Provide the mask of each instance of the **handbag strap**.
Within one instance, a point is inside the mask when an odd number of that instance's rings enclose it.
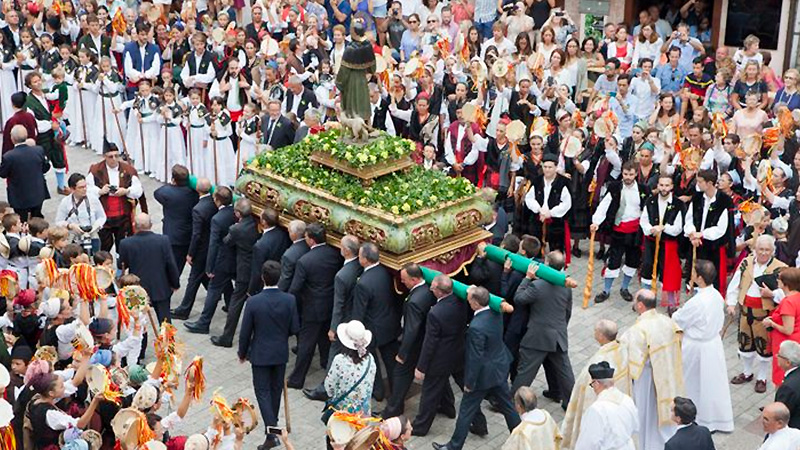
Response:
[[[371,367],[372,359],[369,359],[367,366],[360,378],[343,394],[338,397],[333,401],[331,403],[332,406],[335,406],[354,391],[361,383],[365,378]]]

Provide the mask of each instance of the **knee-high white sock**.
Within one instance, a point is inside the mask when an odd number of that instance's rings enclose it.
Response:
[[[739,355],[741,360],[743,364],[743,373],[745,376],[749,376],[753,374],[753,361],[755,357],[755,352],[740,352]]]
[[[771,368],[771,358],[764,358],[759,356],[757,359],[757,368],[756,379],[759,380],[764,380],[764,381],[768,379],[768,375]]]

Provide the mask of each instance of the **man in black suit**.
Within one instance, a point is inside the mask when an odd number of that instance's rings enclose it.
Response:
[[[785,371],[785,376],[783,382],[776,391],[775,398],[775,402],[781,402],[790,410],[790,419],[787,427],[800,429],[800,370],[796,370],[800,364],[800,343],[788,339],[780,344],[779,351],[776,356],[779,367]]]
[[[237,222],[230,227],[228,234],[223,241],[224,245],[235,248],[235,261],[236,261],[234,290],[231,298],[223,334],[210,338],[213,345],[224,347],[232,347],[234,336],[248,292],[250,281],[253,248],[259,237],[259,233],[255,219],[252,214],[251,202],[245,198],[240,198],[234,206],[234,212]]]
[[[386,407],[381,415],[385,418],[395,417],[403,414],[405,398],[414,378],[414,369],[417,363],[425,335],[426,320],[429,310],[436,303],[436,299],[424,282],[422,271],[416,263],[409,263],[400,270],[400,281],[410,291],[404,305],[403,326],[400,343],[392,376],[393,388]]]
[[[292,243],[287,231],[279,227],[279,214],[275,209],[267,207],[262,212],[260,216],[260,223],[264,232],[253,247],[252,252],[252,259],[250,280],[248,291],[250,295],[256,295],[263,287],[260,272],[264,262],[269,261],[274,261],[280,263],[282,256]]]
[[[176,263],[181,274],[183,272],[192,236],[192,221],[193,209],[198,202],[199,194],[188,186],[189,170],[183,165],[174,165],[172,169],[171,183],[160,187],[154,192],[154,197],[162,206],[163,216],[163,233],[169,237]]]
[[[199,199],[196,205],[192,208],[191,218],[191,236],[186,261],[191,267],[189,277],[183,299],[179,307],[171,311],[173,318],[187,320],[193,307],[198,289],[202,284],[206,289],[209,285],[205,270],[207,258],[211,223],[211,219],[218,210],[210,193],[211,185],[210,181],[204,177],[197,180],[196,189],[199,195]]]
[[[119,264],[120,268],[138,276],[141,281],[141,285],[147,292],[150,297],[151,304],[156,313],[159,322],[167,321],[171,322],[169,305],[172,293],[180,287],[180,277],[168,237],[151,232],[152,225],[149,215],[141,213],[136,216],[135,222],[137,233],[120,242],[119,251]]]
[[[664,450],[715,450],[715,446],[709,429],[704,426],[698,425],[695,421],[697,410],[692,400],[682,397],[675,397],[673,405],[673,415],[672,420],[677,423],[679,427],[674,435],[665,444]]]
[[[294,296],[279,290],[276,285],[280,275],[280,265],[274,261],[266,261],[261,269],[263,283],[266,287],[259,293],[249,298],[245,307],[239,341],[238,357],[241,363],[248,359],[252,367],[254,389],[262,418],[266,426],[277,426],[285,371],[289,353],[288,344],[289,336],[297,334],[300,325]],[[268,434],[266,440],[258,450],[276,447],[279,443],[276,436]]]
[[[527,272],[526,277],[520,284],[514,299],[516,305],[530,305],[528,329],[521,342],[519,370],[511,391],[515,392],[520,386],[530,386],[534,380],[542,363],[549,359],[552,364],[555,378],[550,386],[551,393],[554,389],[560,393],[563,409],[567,407],[574,383],[574,376],[568,358],[568,347],[567,326],[571,316],[572,300],[571,288],[550,284],[546,281],[536,279],[537,264],[532,263]],[[557,250],[547,254],[544,263],[556,270],[562,270],[564,266],[564,255]]]
[[[214,202],[218,210],[211,220],[209,249],[206,264],[206,274],[210,280],[204,307],[200,317],[195,322],[185,322],[184,327],[190,332],[200,334],[208,334],[211,321],[216,311],[220,298],[226,290],[232,289],[231,283],[236,271],[236,252],[234,247],[225,245],[223,241],[228,234],[230,228],[236,221],[232,204],[232,191],[224,186],[217,186],[216,190],[213,195]]]
[[[50,168],[50,164],[41,147],[37,146],[30,146],[25,143],[28,137],[26,128],[21,125],[15,125],[11,130],[11,139],[15,146],[12,150],[3,155],[0,165],[0,177],[7,179],[7,194],[10,205],[20,217],[23,223],[31,217],[43,217],[41,210],[43,202],[50,197],[44,175]]]
[[[281,258],[281,275],[277,285],[283,292],[288,292],[293,280],[296,265],[299,259],[309,251],[309,246],[305,239],[306,223],[300,220],[292,220],[288,226],[288,233],[292,243],[289,247],[283,254]],[[302,304],[298,304],[298,309],[302,314]]]
[[[437,299],[437,303],[430,309],[427,317],[425,335],[415,371],[415,378],[423,381],[418,414],[414,420],[412,434],[416,436],[426,436],[438,411],[455,419],[454,397],[449,382],[451,375],[457,384],[463,391],[465,347],[465,341],[468,324],[471,314],[467,304],[452,293],[452,280],[444,275],[437,275],[431,284],[431,291]],[[479,410],[476,415],[470,430],[482,435],[488,434],[485,415]]]
[[[292,114],[299,120],[305,117],[305,112],[310,108],[315,108],[319,106],[316,96],[312,90],[305,87],[302,80],[297,75],[291,75],[288,81],[288,88],[282,104],[282,111],[284,115],[288,116]]]
[[[480,408],[480,403],[488,396],[495,398],[500,413],[504,415],[508,429],[511,431],[522,422],[512,403],[507,381],[509,368],[512,358],[510,353],[503,343],[503,319],[501,313],[492,310],[488,307],[490,294],[486,288],[472,285],[468,290],[468,304],[475,313],[467,331],[466,354],[464,368],[464,391],[454,432],[449,442],[443,445],[433,443],[433,449],[461,450],[467,437],[470,424]]]
[[[273,99],[269,101],[267,109],[268,113],[261,121],[262,133],[265,144],[272,149],[278,149],[294,143],[295,130],[291,121],[281,113],[281,100]]]
[[[301,325],[298,340],[298,351],[294,369],[288,380],[288,387],[302,390],[306,375],[311,365],[315,348],[319,348],[321,366],[326,367],[328,362],[330,342],[327,334],[331,320],[333,305],[334,283],[336,274],[342,265],[342,257],[336,249],[327,244],[325,228],[319,223],[313,223],[306,226],[305,237],[309,250],[297,262],[291,284],[288,292],[295,296],[300,303],[302,312]]]
[[[505,210],[500,204],[495,202],[493,205],[493,211],[492,215],[493,219],[490,224],[485,226],[485,230],[492,232],[492,245],[499,245],[508,231],[508,215]]]
[[[330,369],[334,356],[342,350],[340,344],[336,337],[336,331],[339,324],[350,322],[352,315],[352,294],[359,277],[364,270],[357,259],[360,245],[358,238],[352,235],[344,235],[340,242],[340,253],[345,262],[342,267],[337,273],[334,280],[334,296],[330,327],[328,331],[328,337],[331,343],[326,371]],[[303,394],[311,400],[324,401],[328,398],[322,381],[315,389],[303,389]]]
[[[353,292],[353,313],[351,319],[360,321],[374,334],[370,350],[377,361],[379,352],[387,373],[390,390],[392,386],[391,376],[394,372],[395,358],[398,352],[399,344],[397,339],[400,333],[400,318],[402,305],[395,294],[393,280],[386,268],[380,264],[380,255],[379,248],[374,243],[366,242],[361,245],[359,253],[359,263],[364,269],[362,275],[358,279]],[[377,401],[382,401],[385,395],[381,364],[376,364],[377,368],[373,394]]]

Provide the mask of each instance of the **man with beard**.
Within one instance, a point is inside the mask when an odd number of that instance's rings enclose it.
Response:
[[[645,203],[640,220],[640,226],[644,236],[644,251],[640,273],[641,277],[641,283],[644,288],[650,288],[653,283],[658,283],[658,279],[652,280],[654,264],[656,265],[657,275],[662,280],[662,289],[665,295],[662,299],[662,306],[666,302],[667,310],[670,315],[678,307],[681,276],[681,268],[678,253],[678,240],[683,228],[683,203],[672,195],[673,181],[671,176],[664,174],[658,178],[657,195],[651,196]],[[656,255],[655,243],[659,240],[659,251]]]

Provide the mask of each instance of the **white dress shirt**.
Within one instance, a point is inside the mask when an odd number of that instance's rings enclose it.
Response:
[[[706,224],[709,208],[716,202],[716,195],[710,198],[706,195],[703,195],[703,208],[701,224],[702,234],[703,239],[713,241],[721,238],[726,233],[728,222],[728,213],[727,209],[722,212],[716,224]],[[686,213],[685,220],[684,231],[687,236],[696,231],[693,219],[693,208],[691,203]]]
[[[666,234],[670,236],[677,237],[683,229],[682,214],[678,214],[672,224],[663,224],[665,227],[663,231]],[[653,221],[656,225],[660,223],[664,220],[667,206],[672,203],[673,197],[671,193],[667,198],[664,198],[659,195],[657,200],[658,204],[659,217]],[[647,208],[643,208],[640,225],[644,235],[653,235],[652,230],[653,226],[650,221]]]
[[[538,213],[543,210],[548,211],[547,203],[552,188],[552,184],[555,179],[549,181],[547,178],[543,178],[543,193],[544,205],[540,205],[536,198],[536,189],[533,185],[525,197],[525,205],[534,213]],[[559,204],[549,211],[551,216],[555,218],[561,218],[570,210],[572,198],[566,186],[562,190]]]
[[[634,182],[630,186],[623,184],[621,192],[620,206],[624,206],[624,210],[622,214],[621,223],[639,219],[641,210],[640,203],[641,199],[639,193],[638,185]],[[592,217],[592,223],[599,226],[606,218],[612,200],[610,193],[607,193],[601,201]]]

